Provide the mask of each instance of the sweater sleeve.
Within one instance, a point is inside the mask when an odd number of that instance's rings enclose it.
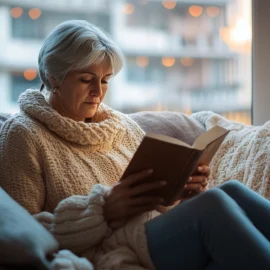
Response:
[[[110,188],[97,184],[92,189],[88,196],[84,196],[74,195],[61,201],[56,208],[54,214],[48,214],[47,216],[43,213],[36,215],[36,219],[43,222],[46,228],[49,228],[50,231],[58,241],[61,249],[68,249],[79,255],[85,251],[94,248],[100,244],[105,237],[109,235],[111,231],[103,215],[103,207],[105,203],[104,198],[105,193]],[[48,227],[48,222],[52,223]]]
[[[45,197],[45,187],[42,176],[42,172],[40,164],[40,154],[38,149],[30,134],[29,130],[15,119],[10,119],[3,125],[0,136],[0,186],[15,200],[25,208],[32,214],[40,212],[43,208]]]

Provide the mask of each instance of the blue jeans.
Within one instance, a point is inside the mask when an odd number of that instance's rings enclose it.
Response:
[[[157,270],[195,270],[199,269],[216,270],[265,270],[270,270],[270,202],[246,187],[238,181],[232,180],[216,188],[214,188],[179,205],[166,213],[151,220],[145,224],[149,252],[153,262]]]

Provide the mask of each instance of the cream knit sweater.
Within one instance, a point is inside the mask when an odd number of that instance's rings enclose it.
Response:
[[[17,201],[33,214],[39,214],[35,217],[51,231],[59,242],[61,248],[68,249],[91,260],[96,265],[95,269],[154,269],[148,254],[145,233],[143,224],[157,214],[157,212],[147,213],[129,220],[126,225],[115,231],[109,228],[103,215],[104,195],[110,186],[118,181],[140,142],[144,133],[136,123],[124,115],[109,108],[102,104],[91,123],[77,122],[61,116],[50,107],[41,93],[35,90],[27,90],[20,98],[20,105],[21,113],[10,119],[3,125],[0,136],[0,185]],[[65,265],[61,268],[59,264],[55,269],[64,269]],[[74,265],[72,269],[80,269]],[[92,269],[87,267],[82,269]]]
[[[126,116],[109,108],[102,103],[91,123],[77,122],[62,116],[52,109],[40,92],[33,90],[28,90],[19,98],[21,113],[13,117],[4,123],[1,131],[0,142],[0,185],[17,201],[33,214],[45,211],[52,212],[60,201],[74,194],[87,195],[95,183],[110,186],[118,181],[143,137],[144,133],[137,124]]]

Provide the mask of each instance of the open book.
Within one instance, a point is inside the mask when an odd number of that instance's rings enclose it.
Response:
[[[222,142],[229,132],[230,131],[219,126],[216,126],[200,135],[191,146],[180,140],[168,136],[149,133],[146,134],[126,169],[120,181],[129,175],[133,173],[139,172],[145,169],[152,169],[154,170],[151,176],[147,177],[145,181],[167,180],[167,185],[163,188],[146,193],[149,195],[159,196],[163,197],[165,201],[163,205],[171,205],[180,195],[184,186],[195,169],[200,165],[208,165],[217,151]]]

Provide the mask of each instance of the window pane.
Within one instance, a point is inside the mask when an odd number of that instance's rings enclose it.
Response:
[[[0,47],[0,80],[5,86],[5,91],[0,94],[0,102],[1,110],[10,111],[16,111],[18,107],[15,101],[19,93],[38,84],[38,78],[29,81],[24,77],[14,79],[14,72],[24,73],[27,69],[37,69],[37,59],[39,50],[45,37],[59,23],[68,19],[83,19],[92,22],[108,32],[124,52],[126,59],[125,67],[112,81],[105,102],[113,108],[126,112],[133,112],[143,110],[171,110],[189,113],[205,110],[211,110],[233,120],[250,123],[251,117],[251,0],[173,0],[169,1],[153,0],[92,0],[90,5],[88,0],[64,0],[60,1],[44,0],[40,5],[40,1],[30,0],[21,0],[19,6],[10,6],[7,0],[1,2],[0,13],[3,41]]]

